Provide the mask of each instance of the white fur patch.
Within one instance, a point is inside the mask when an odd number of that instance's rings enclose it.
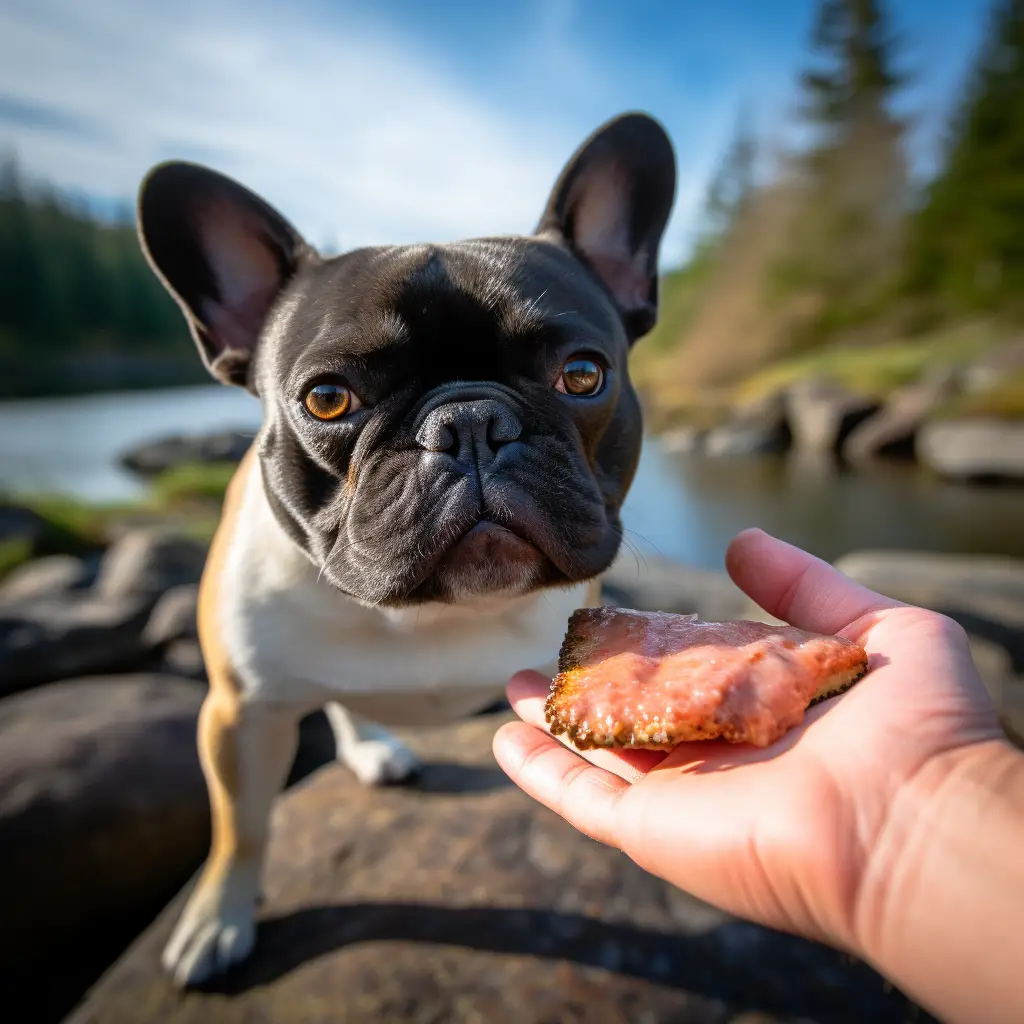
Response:
[[[510,598],[476,598],[464,605],[433,604],[398,610],[365,607],[318,578],[318,570],[277,524],[265,498],[258,464],[254,464],[241,504],[222,583],[225,641],[249,700],[320,706],[334,699],[353,712],[383,724],[440,724],[480,709],[502,693],[508,677],[524,667],[552,672],[570,614],[587,600],[587,584]]]

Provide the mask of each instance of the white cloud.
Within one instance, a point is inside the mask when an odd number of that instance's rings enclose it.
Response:
[[[329,241],[344,249],[363,244],[449,238],[532,229],[560,166],[594,124],[578,124],[550,104],[541,113],[485,103],[434,58],[371,23],[346,20],[344,30],[298,3],[273,9],[262,2],[179,0],[174,4],[134,0],[7,0],[0,12],[0,97],[61,115],[71,126],[33,125],[28,118],[0,130],[15,145],[24,164],[62,186],[109,198],[132,197],[144,172],[156,161],[176,156],[200,160],[242,180],[276,205],[315,243]],[[537,27],[536,48],[577,85],[607,83],[597,103],[615,113],[607,69],[593,66],[566,41],[573,8],[560,5]],[[677,210],[666,246],[666,256],[677,259],[710,162],[707,143],[694,149],[692,128],[681,170]]]

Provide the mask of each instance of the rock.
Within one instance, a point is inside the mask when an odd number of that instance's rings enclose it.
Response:
[[[17,541],[24,541],[31,550],[36,550],[49,528],[49,524],[33,510],[8,503],[0,503],[0,542]]]
[[[70,555],[52,555],[23,564],[11,571],[0,584],[0,604],[26,601],[41,597],[56,597],[62,594],[87,587],[93,580],[95,572],[85,561]]]
[[[31,1019],[45,1021],[70,1008],[81,989],[142,929],[203,861],[209,839],[208,800],[195,746],[196,719],[204,690],[194,683],[169,677],[143,675],[73,680],[0,700],[0,905],[4,909],[0,934],[0,988],[13,1003],[33,1007]]]
[[[975,663],[1002,715],[1024,737],[1024,681],[1024,560],[1011,558],[890,551],[861,551],[844,556],[835,563],[842,572],[875,591],[901,601],[938,611],[958,621],[970,636]]]
[[[105,597],[90,590],[68,593],[58,598],[38,598],[0,607],[0,695],[75,676],[137,669],[145,665],[150,649],[141,637],[153,603],[146,595]]]
[[[668,560],[646,555],[640,559],[628,551],[620,555],[604,578],[603,597],[606,603],[648,611],[663,611],[684,614],[696,613],[709,622],[740,617],[738,612],[747,605],[748,600],[725,573],[693,568]]]
[[[206,681],[208,677],[201,649],[197,641],[189,639],[178,639],[168,644],[161,654],[160,671],[166,673],[180,676],[198,681]]]
[[[151,477],[184,464],[223,462],[239,462],[251,445],[255,435],[247,431],[225,431],[209,435],[188,435],[174,436],[143,444],[123,454],[119,460],[122,466],[144,477]]]
[[[882,409],[853,428],[842,447],[842,455],[851,462],[862,463],[881,456],[913,458],[917,431],[927,417],[943,402],[949,399],[957,390],[957,373],[951,369],[943,369],[919,381],[895,391]]]
[[[660,435],[659,441],[663,451],[674,454],[691,454],[701,450],[707,431],[693,426],[684,426],[666,432]]]
[[[128,532],[109,549],[102,560],[96,585],[97,592],[105,597],[122,597],[128,595],[146,595],[154,600],[168,590],[179,585],[199,583],[206,557],[206,548],[196,541],[156,528],[144,528]]]
[[[198,635],[197,610],[199,589],[197,584],[181,584],[165,592],[158,600],[147,623],[143,636],[146,643],[155,648],[164,646],[178,640],[195,640]]]
[[[764,421],[752,420],[739,420],[712,428],[705,437],[703,448],[708,455],[721,457],[728,456],[747,456],[773,454],[785,451],[789,443],[789,432],[784,426]]]
[[[1024,480],[1024,420],[1013,421],[980,418],[930,422],[919,431],[916,447],[917,456],[920,462],[942,476],[967,480],[993,478]]]
[[[769,1015],[764,1019],[903,1022],[911,1005],[871,970],[828,948],[735,920],[646,874],[621,853],[584,837],[508,783],[489,752],[496,719],[470,720],[450,728],[402,733],[426,764],[415,787],[370,791],[339,766],[328,767],[280,799],[275,812],[257,945],[252,958],[208,990],[178,994],[159,969],[159,953],[182,906],[180,897],[91,991],[68,1024],[107,1024],[358,1021],[443,1021],[451,1024],[573,1021],[577,1024],[719,1022],[743,1012]]]
[[[777,393],[755,403],[751,403],[734,410],[732,420],[713,428],[705,435],[703,448],[708,454],[714,456],[749,456],[781,453],[789,447],[791,439],[784,397]]]
[[[846,439],[859,424],[878,411],[880,404],[877,400],[855,394],[842,387],[823,378],[814,378],[791,385],[786,394],[787,417],[794,447],[811,451],[838,453]]]

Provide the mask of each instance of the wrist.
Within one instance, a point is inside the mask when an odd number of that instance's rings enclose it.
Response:
[[[990,740],[934,757],[894,796],[886,823],[866,866],[855,912],[855,938],[861,955],[913,995],[941,1010],[950,1019],[990,1020],[980,1001],[1005,999],[1024,998],[1024,980],[1015,977],[1008,958],[1018,945],[1023,919],[1021,895],[1024,873],[1020,852],[1024,847],[1024,755],[1002,740]]]

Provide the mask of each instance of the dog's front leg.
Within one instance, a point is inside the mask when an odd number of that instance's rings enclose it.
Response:
[[[210,796],[212,816],[212,847],[205,867],[162,957],[164,965],[180,986],[199,984],[245,958],[254,946],[255,917],[271,804],[283,785],[296,751],[298,721],[295,709],[244,702],[236,693],[213,687],[201,710],[199,725],[200,757]]]
[[[339,703],[333,702],[324,707],[335,738],[337,759],[352,769],[364,785],[377,786],[403,782],[417,774],[421,766],[418,758],[408,747],[381,726],[353,713]]]

